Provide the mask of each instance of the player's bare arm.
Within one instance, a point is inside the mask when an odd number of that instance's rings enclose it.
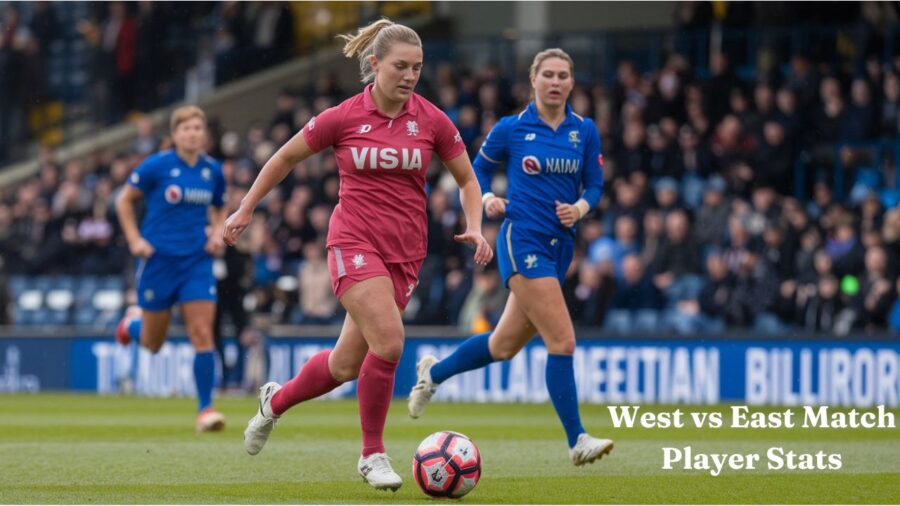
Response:
[[[152,245],[141,236],[135,215],[134,208],[135,204],[143,198],[143,194],[140,190],[129,185],[125,185],[116,200],[116,212],[130,251],[133,256],[147,258],[153,255],[155,250]]]
[[[209,211],[209,226],[205,248],[208,253],[214,256],[221,256],[224,250],[224,235],[223,230],[227,212],[225,207],[216,207],[212,206]]]
[[[302,131],[296,134],[275,153],[263,167],[247,194],[242,200],[239,209],[226,219],[222,231],[224,242],[229,246],[234,246],[239,236],[247,227],[251,220],[253,211],[260,201],[278,184],[282,181],[297,163],[314,154],[313,150],[309,147]]]
[[[460,197],[466,220],[467,227],[465,233],[454,236],[455,241],[470,243],[476,248],[474,259],[479,265],[485,265],[493,259],[493,252],[481,232],[482,215],[481,204],[481,189],[467,154],[464,152],[455,158],[444,163],[455,179],[461,190]]]

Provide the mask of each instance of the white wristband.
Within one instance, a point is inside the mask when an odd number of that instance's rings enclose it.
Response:
[[[578,220],[582,218],[590,211],[590,207],[587,201],[582,198],[577,201],[574,205],[579,211],[580,213]]]
[[[482,204],[485,205],[487,201],[491,198],[493,198],[496,196],[491,192],[486,192],[482,197]]]

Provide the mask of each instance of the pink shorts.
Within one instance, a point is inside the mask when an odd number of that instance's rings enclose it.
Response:
[[[332,282],[332,286],[335,296],[339,299],[350,288],[361,281],[378,276],[386,276],[391,279],[394,289],[394,299],[401,310],[405,309],[418,283],[418,273],[423,260],[407,262],[391,263],[384,262],[381,255],[367,251],[329,247],[327,260]]]

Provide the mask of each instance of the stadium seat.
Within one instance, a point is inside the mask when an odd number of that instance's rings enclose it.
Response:
[[[885,209],[891,209],[897,206],[900,201],[900,190],[892,189],[884,190],[880,193],[881,202]]]
[[[93,295],[92,303],[95,309],[102,312],[120,312],[124,304],[124,297],[121,290],[109,289],[100,289]]]

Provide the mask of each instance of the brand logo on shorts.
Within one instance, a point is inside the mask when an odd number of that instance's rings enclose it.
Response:
[[[525,156],[522,160],[522,169],[526,174],[531,175],[535,175],[540,174],[541,170],[541,165],[539,160],[537,157],[529,155],[530,156]]]
[[[165,199],[168,203],[173,204],[179,204],[182,200],[183,196],[183,192],[180,186],[172,184],[166,187],[164,194]]]
[[[316,117],[314,115],[308,122],[307,127],[307,131],[311,131],[315,126],[315,121]]]
[[[405,296],[406,298],[410,298],[413,292],[417,285],[417,281],[416,283],[410,283],[408,287],[408,290]]]
[[[406,124],[407,134],[410,136],[415,136],[419,134],[419,129],[416,121],[407,121]]]
[[[365,124],[361,125],[357,133],[360,134],[364,134],[370,132],[372,128],[370,124]]]
[[[138,173],[135,172],[131,174],[130,179],[131,183],[134,184],[138,184],[140,180],[140,177]]]
[[[536,255],[532,254],[531,254],[525,257],[526,269],[531,269],[537,266],[538,259],[537,259]]]
[[[352,263],[357,270],[363,266],[367,265],[365,261],[364,255],[360,254],[356,254],[352,259]]]
[[[551,246],[555,246],[557,244],[558,240],[557,238],[553,238],[552,240],[551,238],[550,244]]]
[[[155,295],[154,291],[151,289],[146,289],[144,292],[144,299],[147,301],[151,301],[154,299]]]
[[[461,141],[461,136],[459,132],[457,132],[454,137],[454,143],[462,142]]]

